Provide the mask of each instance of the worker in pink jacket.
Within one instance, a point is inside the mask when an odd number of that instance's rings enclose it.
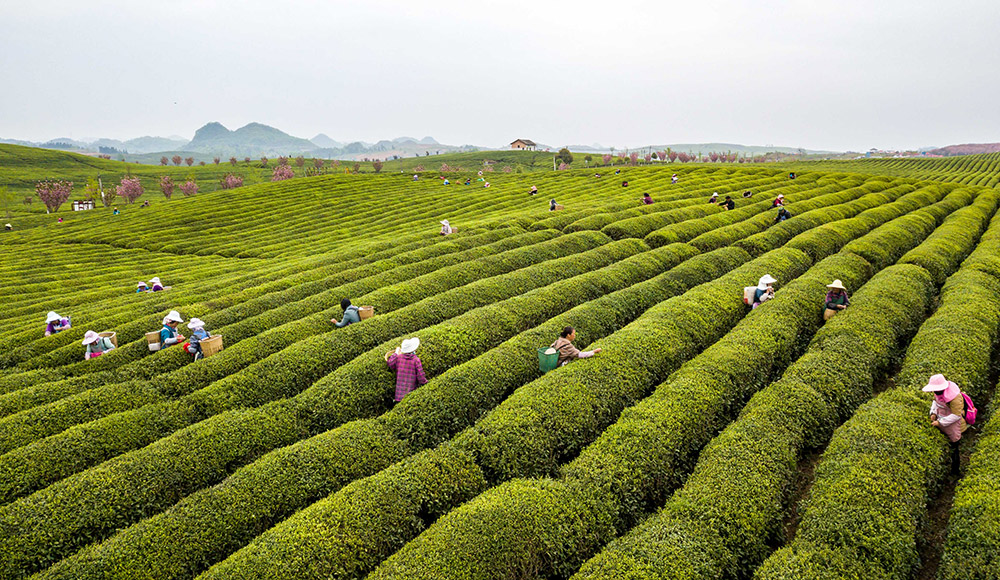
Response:
[[[952,452],[952,473],[958,475],[960,466],[960,453],[959,446],[962,435],[968,427],[965,417],[965,399],[962,395],[960,388],[953,382],[949,381],[941,374],[933,375],[922,391],[934,393],[930,409],[931,424],[947,436],[951,444]]]

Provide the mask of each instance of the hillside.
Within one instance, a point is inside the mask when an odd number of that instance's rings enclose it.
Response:
[[[947,478],[948,440],[926,420],[930,397],[920,390],[934,371],[955,379],[985,410],[997,383],[992,367],[1000,334],[1000,189],[879,175],[801,169],[793,181],[781,165],[695,164],[634,167],[597,179],[593,170],[488,172],[489,189],[477,180],[473,153],[448,160],[465,166],[446,187],[435,172],[322,175],[158,200],[151,207],[81,212],[1,233],[0,297],[0,578],[324,578],[419,579],[716,577],[807,578],[914,576],[923,562],[938,562],[944,580],[993,573],[993,563],[969,556],[1000,553],[993,520],[1000,425],[982,413],[960,477]],[[225,350],[196,362],[177,345],[151,352],[145,338],[172,309],[223,337]],[[384,356],[414,336],[427,382],[394,404],[394,380]],[[538,355],[567,325],[576,328],[578,348],[601,352],[542,374]],[[21,150],[11,162],[26,176],[72,171],[65,154]],[[87,330],[116,332],[117,348],[85,361],[81,342]],[[850,306],[823,324],[826,287],[837,278],[850,290]],[[752,309],[739,298],[766,273],[778,280],[773,298]],[[375,317],[338,329],[343,297],[375,309]],[[43,337],[45,312],[72,317],[72,328]],[[494,161],[532,167],[550,154],[513,153]],[[134,293],[136,282],[157,276],[172,289],[158,293]],[[733,212],[705,202],[714,191],[737,199]],[[778,223],[772,201],[781,193],[793,217]],[[459,229],[449,237],[437,234],[443,218]],[[113,163],[95,160],[91,169],[111,170]],[[553,197],[566,209],[547,211]],[[952,519],[927,516],[952,509]]]
[[[208,154],[240,157],[247,156],[300,154],[317,149],[316,145],[306,139],[293,137],[277,129],[258,123],[251,123],[232,132],[218,122],[209,123],[197,130],[192,140],[182,150]]]
[[[937,155],[950,156],[979,154],[1000,152],[1000,143],[987,143],[983,144],[971,144],[953,145],[930,150],[929,153]]]

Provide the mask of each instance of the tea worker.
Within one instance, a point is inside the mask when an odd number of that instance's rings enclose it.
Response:
[[[162,322],[163,327],[160,331],[160,338],[161,348],[165,348],[171,345],[181,342],[185,337],[176,330],[179,323],[184,322],[177,311],[170,311],[164,318]]]
[[[654,203],[651,197],[650,193],[647,192],[641,200],[643,204],[647,205],[651,205]]]
[[[148,288],[146,282],[140,280],[137,284],[137,288],[136,293],[140,293],[147,292]]]
[[[941,373],[931,376],[928,383],[922,390],[934,394],[929,413],[932,426],[936,427],[947,436],[951,445],[952,457],[952,473],[957,475],[960,467],[960,451],[959,446],[962,435],[968,427],[965,417],[965,398],[957,384],[947,380]]]
[[[164,287],[158,277],[154,277],[150,281],[152,285],[151,290],[153,292],[163,291]]]
[[[720,204],[721,207],[725,207],[728,211],[735,210],[735,203],[730,196],[727,195],[724,202]]]
[[[452,234],[452,229],[448,220],[442,220],[439,222],[442,226],[440,233],[440,235],[446,236]]]
[[[415,337],[403,341],[400,347],[386,353],[385,358],[388,368],[396,374],[394,401],[398,403],[408,394],[420,386],[426,384],[427,380],[422,367],[422,363],[415,353],[420,344],[419,338]]]
[[[47,314],[46,323],[45,336],[56,334],[71,327],[70,321],[68,318],[62,317],[52,310]]]
[[[839,279],[826,286],[829,290],[826,296],[825,301],[824,320],[828,320],[842,310],[846,309],[849,305],[849,297],[847,291]]]
[[[760,278],[754,296],[754,300],[752,308],[756,308],[768,300],[774,297],[775,290],[773,285],[778,281],[768,274],[766,274]]]
[[[114,344],[106,337],[102,337],[97,333],[91,330],[87,330],[81,344],[86,345],[85,360],[97,357],[115,348]]]
[[[342,321],[338,322],[335,318],[331,320],[339,329],[351,324],[360,322],[359,310],[358,307],[352,305],[350,300],[347,298],[343,298],[340,304],[344,312],[344,315]]]
[[[776,216],[774,220],[775,223],[780,223],[792,217],[790,213],[784,206],[780,207]]]
[[[577,336],[575,328],[568,326],[561,331],[560,336],[550,347],[555,349],[559,352],[558,366],[562,366],[571,361],[581,358],[587,358],[603,351],[600,347],[589,351],[580,351],[571,343]]]
[[[710,205],[711,204],[716,204],[718,201],[718,193],[714,191],[709,200]]]
[[[204,322],[194,316],[189,322],[187,326],[192,332],[190,337],[186,346],[188,353],[194,355],[194,360],[199,360],[204,357],[201,347],[200,342],[205,339],[211,336],[209,332],[204,329]]]
[[[772,207],[776,207],[783,206],[784,204],[783,200],[784,198],[783,194],[779,194],[773,201],[772,203]]]

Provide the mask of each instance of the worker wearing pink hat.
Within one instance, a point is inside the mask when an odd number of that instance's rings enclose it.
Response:
[[[949,438],[952,449],[952,473],[958,474],[960,461],[959,448],[959,443],[968,426],[966,419],[966,400],[957,384],[947,380],[941,373],[931,376],[927,385],[921,390],[935,394],[930,409],[931,424],[936,427]]]

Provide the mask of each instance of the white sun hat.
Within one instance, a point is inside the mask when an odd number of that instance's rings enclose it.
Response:
[[[783,199],[784,197],[784,195],[782,194],[778,194],[777,197],[777,199]]]
[[[190,320],[188,324],[188,328],[193,330],[204,327],[204,322],[196,317]]]
[[[837,279],[838,280],[834,280],[831,284],[827,285],[827,288],[835,289],[846,290],[846,289],[842,283],[841,280]]]
[[[450,224],[448,220],[441,220],[439,223],[443,225],[450,226]]]
[[[51,323],[60,320],[61,318],[56,312],[52,311],[51,311],[47,314],[46,323]]]
[[[400,349],[402,354],[412,353],[416,351],[420,344],[419,338],[415,337],[403,341]]]
[[[143,281],[139,281],[137,284],[137,287],[146,287],[147,285],[147,283]]]
[[[164,317],[164,321],[172,321],[180,323],[184,322],[183,318],[180,315],[176,310],[172,310]]]
[[[86,332],[82,342],[83,345],[87,345],[91,344],[95,342],[100,338],[99,334],[91,330],[86,331]]]
[[[712,197],[717,197],[719,195],[718,192],[713,192],[711,196]]]
[[[150,282],[154,284],[161,284],[161,282],[159,278],[157,277],[153,277]]]
[[[777,280],[768,274],[766,274],[760,278],[758,284],[758,288],[762,289],[766,289],[768,284],[772,284],[777,282]]]

